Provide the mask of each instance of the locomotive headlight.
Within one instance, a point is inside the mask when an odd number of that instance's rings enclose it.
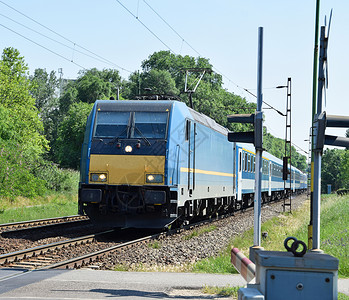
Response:
[[[90,181],[93,182],[106,182],[107,180],[107,174],[105,173],[91,173],[90,176]]]
[[[163,175],[161,174],[146,174],[146,182],[149,183],[162,183],[163,181]]]
[[[125,148],[125,152],[129,153],[132,152],[133,149],[132,148],[130,145],[127,145]]]
[[[106,181],[107,177],[106,174],[100,174],[99,176],[99,180],[102,181]]]

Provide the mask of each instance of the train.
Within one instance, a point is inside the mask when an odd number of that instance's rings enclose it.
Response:
[[[94,222],[120,228],[156,228],[160,229],[183,225],[194,219],[211,218],[224,213],[232,213],[237,210],[252,206],[254,194],[255,150],[250,144],[228,142],[228,130],[207,116],[190,108],[183,102],[176,100],[97,100],[88,116],[82,149],[81,159],[78,206],[80,214],[86,215]],[[294,167],[289,167],[290,173],[286,186],[282,178],[282,160],[264,151],[262,160],[262,201],[266,202],[287,196],[291,192],[296,193],[304,191],[307,187],[307,176]]]

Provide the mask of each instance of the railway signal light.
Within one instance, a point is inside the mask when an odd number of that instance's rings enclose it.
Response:
[[[283,181],[288,180],[288,177],[290,173],[290,171],[288,167],[289,161],[289,157],[283,157],[283,180],[285,180]]]
[[[325,145],[329,145],[343,147],[349,147],[349,138],[335,136],[329,135],[325,135],[325,131],[327,127],[334,127],[349,128],[349,116],[344,116],[326,115],[326,112],[322,112],[315,120],[314,129],[315,140],[315,144],[314,149],[318,151],[322,151],[324,146]]]
[[[263,150],[263,143],[262,132],[262,128],[263,114],[261,111],[257,111],[253,114],[238,114],[228,115],[228,122],[233,123],[249,123],[254,125],[254,131],[246,132],[228,132],[228,141],[232,142],[236,142],[253,143],[256,149]]]

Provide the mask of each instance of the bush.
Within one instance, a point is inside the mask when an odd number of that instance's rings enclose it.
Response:
[[[61,169],[56,165],[51,162],[46,161],[42,158],[34,159],[27,154],[25,154],[21,146],[12,142],[7,141],[5,142],[0,140],[0,194],[5,197],[9,197],[22,196],[32,198],[39,196],[42,196],[49,190],[61,192],[62,191],[76,191],[78,186],[78,172],[76,171]]]
[[[15,144],[8,141],[5,143],[0,140],[0,191],[1,195],[6,197],[23,196],[31,198],[36,196],[40,196],[44,195],[46,191],[45,180],[35,177],[32,172],[34,165],[33,161],[25,155],[23,149],[19,144]]]
[[[77,190],[78,185],[78,181],[79,175],[77,171],[66,169],[61,169],[55,164],[49,161],[41,160],[39,166],[35,169],[35,173],[36,177],[41,179],[45,181],[46,188],[50,190],[57,191],[57,192],[68,191],[68,192]]]

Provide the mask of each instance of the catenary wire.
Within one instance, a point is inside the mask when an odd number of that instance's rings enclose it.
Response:
[[[80,48],[97,57],[103,60],[103,61],[113,65],[120,69],[129,73],[131,73],[133,72],[122,67],[99,55],[76,43],[57,32],[53,30],[39,22],[27,15],[23,13],[17,9],[13,7],[1,0],[0,0],[0,4],[1,3],[6,6],[13,10],[37,24],[51,32],[62,38],[67,41],[71,43],[75,46]],[[50,50],[50,52],[54,52],[52,51]]]
[[[271,133],[275,136],[277,135],[275,131],[271,129],[271,127],[266,123],[268,122],[264,122],[263,126],[267,128],[267,131]],[[303,151],[304,153],[308,154],[308,152],[303,149],[299,146],[292,142],[291,141],[292,146],[293,146],[299,150]]]
[[[162,20],[179,38],[184,42],[195,52],[200,56],[203,56],[193,47],[175,30],[158,12],[145,0],[142,1]],[[254,94],[248,89],[240,86],[229,78],[224,74],[217,69],[217,68],[213,67],[214,71],[215,69],[219,75],[220,74],[230,82],[232,83],[238,88],[245,91],[254,97],[256,98],[258,97]],[[282,116],[285,117],[286,115],[268,103],[266,101],[262,100],[263,103],[268,106],[268,109],[271,109],[275,111]],[[138,20],[140,21],[138,17],[138,12],[139,6],[137,9],[137,16],[136,16],[130,11],[118,0],[116,0],[119,4],[123,6],[126,10]],[[306,153],[303,149],[296,145],[297,144],[292,143],[294,146],[303,151]],[[151,33],[164,44],[159,37],[152,32]],[[145,24],[141,22],[142,25],[144,26],[149,30],[145,25]],[[268,89],[272,89],[277,87],[269,87],[271,88],[266,88]],[[171,49],[170,50],[173,52]]]
[[[145,0],[142,1],[161,19],[177,36],[184,42],[195,52],[200,56],[203,56],[192,46],[175,30],[159,13]],[[215,67],[212,68],[217,71],[218,74],[220,74],[226,79],[237,87],[249,93],[256,98],[258,97],[255,95],[246,88],[244,88],[240,86],[229,78]],[[282,112],[278,110],[266,102],[264,100],[263,103],[267,105],[269,108],[274,110],[279,114],[283,116],[285,116]],[[118,0],[117,1],[120,3]]]
[[[143,0],[144,3],[160,18],[175,34],[186,44],[195,52],[200,56],[202,57],[202,55],[191,45],[171,26],[160,14],[156,11],[155,10],[147,1]]]
[[[107,61],[103,59],[103,60],[89,54],[83,52],[59,41],[48,36],[21,23],[11,18],[0,13],[0,17],[1,16],[8,19],[17,24],[31,31],[35,32],[35,33],[44,37],[65,47],[74,51],[98,61],[103,62],[101,63],[106,63]],[[122,68],[121,67],[111,62],[107,62],[118,68]]]
[[[10,31],[33,43],[42,48],[56,55],[57,56],[61,57],[63,59],[68,61],[85,70],[86,70],[86,68],[78,64],[72,60],[69,59],[54,51],[38,43],[23,35],[13,30],[2,24],[0,24],[0,26],[1,26]]]
[[[165,42],[161,40],[159,36],[155,34],[152,30],[143,23],[138,16],[134,15],[129,9],[118,0],[115,1],[117,2],[130,14],[139,22],[141,23],[143,27],[144,27],[157,39],[168,49],[173,53],[176,54]]]
[[[201,57],[203,57],[199,51],[197,50],[188,42],[169,24],[152,6],[144,0],[143,0],[146,5],[165,23],[182,41],[183,42],[187,44],[191,49]],[[240,86],[235,82],[228,77],[218,69],[216,67],[212,66],[215,71],[222,76],[227,80],[233,84],[238,88],[242,90],[244,89],[244,88]]]
[[[91,51],[84,47],[83,47],[60,34],[37,21],[2,1],[0,0],[0,2],[10,8],[34,22],[69,42],[74,44],[74,48],[76,46],[100,58],[99,61],[107,62],[114,65],[118,68],[122,70],[131,73],[133,72],[119,66],[108,60]],[[41,47],[46,50],[84,69],[86,68],[50,49],[36,42],[13,30],[2,24],[0,24],[1,26],[14,33]],[[202,55],[186,41],[173,27],[144,0],[143,0],[146,5],[178,36],[195,52],[200,56]],[[175,54],[177,54],[164,42],[151,30],[138,18],[138,12],[136,16],[125,6],[118,0],[116,0],[124,9],[134,17],[153,35],[166,47]],[[62,43],[49,37],[34,30],[1,14],[2,16],[7,18],[45,37],[82,54],[94,59],[96,58],[73,48]],[[240,86],[224,74],[217,69],[218,68],[212,67],[220,74],[230,82],[240,89],[241,89],[249,93],[253,96],[256,97],[254,94],[247,89]],[[274,110],[284,117],[284,114],[267,103],[268,102],[263,101],[269,108]],[[305,152],[302,148],[294,144],[297,147],[301,150]]]

